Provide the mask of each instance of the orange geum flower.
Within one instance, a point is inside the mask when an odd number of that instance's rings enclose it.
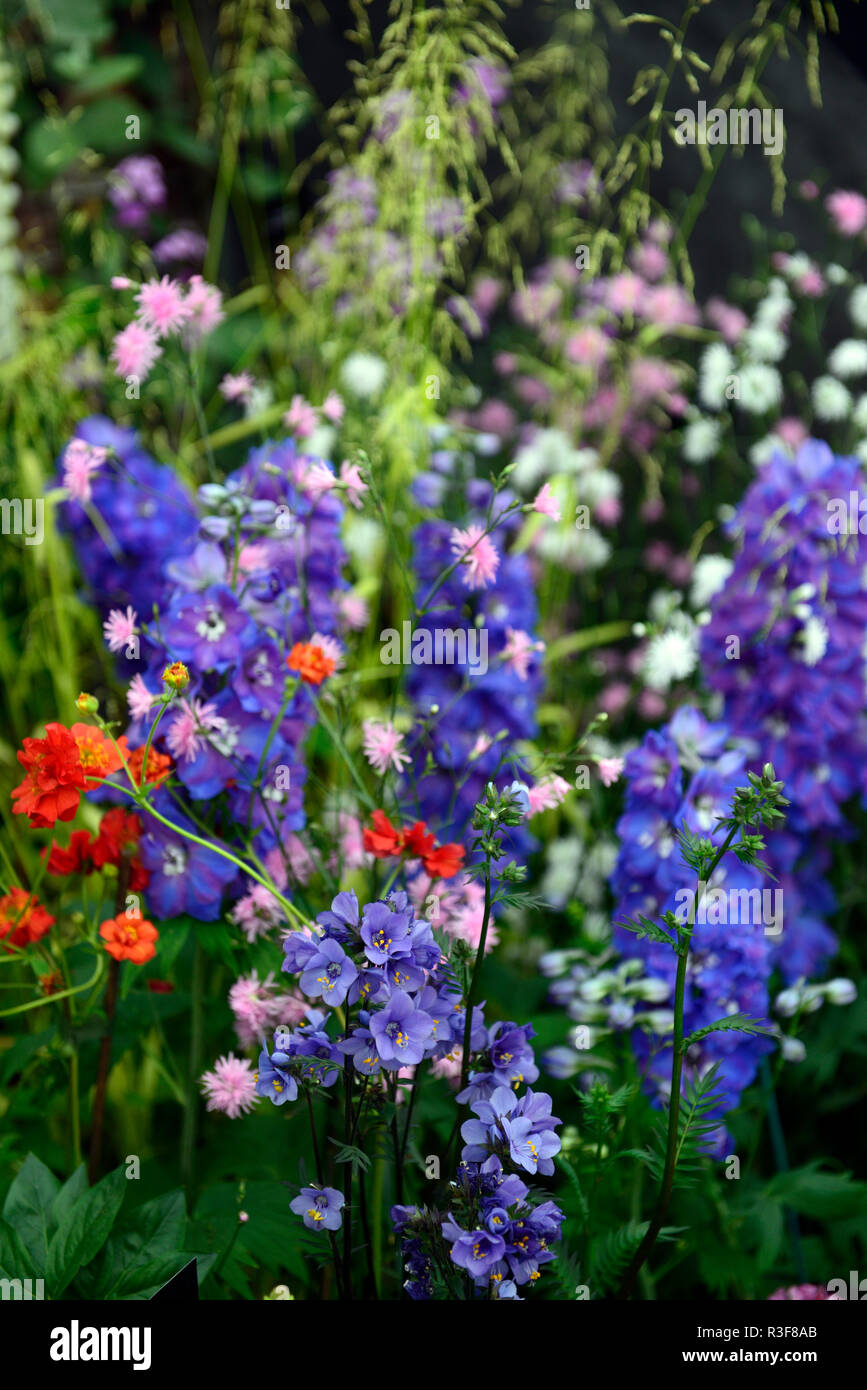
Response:
[[[124,911],[103,923],[99,930],[99,935],[104,939],[106,951],[117,961],[128,960],[135,964],[144,964],[156,955],[155,943],[160,934],[150,921],[139,917],[128,917]]]
[[[186,689],[190,682],[190,676],[187,667],[181,661],[176,661],[165,667],[162,673],[162,681],[176,692]]]
[[[22,947],[37,941],[47,933],[56,920],[38,902],[36,898],[21,887],[13,887],[8,894],[0,898],[0,939],[7,939],[11,946]]]
[[[78,748],[80,763],[88,779],[85,785],[85,790],[96,790],[104,780],[122,767],[124,758],[128,759],[129,753],[125,735],[114,742],[94,726],[82,723],[71,725],[71,732]]]
[[[287,664],[290,670],[298,673],[304,683],[317,686],[336,669],[336,663],[332,658],[326,655],[321,647],[315,644],[298,642],[294,644],[287,658]]]

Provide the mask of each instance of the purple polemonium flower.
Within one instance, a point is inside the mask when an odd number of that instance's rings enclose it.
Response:
[[[357,976],[357,969],[338,942],[326,938],[319,943],[317,951],[308,961],[299,981],[302,991],[309,997],[321,997],[323,1001],[333,1006],[341,1006],[345,1000],[347,992]]]
[[[259,1063],[256,1078],[256,1089],[258,1094],[269,1099],[278,1106],[297,1098],[298,1090],[297,1081],[288,1068],[291,1059],[286,1051],[278,1050],[271,1054],[263,1046],[259,1058]]]
[[[362,916],[361,936],[367,958],[375,965],[387,964],[395,955],[406,955],[405,943],[412,920],[411,913],[393,912],[385,902],[375,902],[365,906]]]
[[[451,1257],[454,1263],[465,1270],[475,1279],[486,1279],[492,1269],[505,1256],[506,1248],[504,1238],[485,1230],[463,1231],[451,1217],[442,1223],[443,1236],[451,1243]]]
[[[418,1064],[425,1055],[426,1045],[433,1031],[433,1024],[429,1015],[416,1007],[410,997],[403,993],[396,993],[382,1009],[371,1015],[370,1026],[381,1062],[396,1067]]]
[[[335,1188],[312,1185],[301,1189],[300,1195],[290,1203],[290,1209],[296,1214],[301,1216],[306,1227],[311,1230],[337,1231],[342,1226],[342,1210],[345,1205],[345,1197]]]

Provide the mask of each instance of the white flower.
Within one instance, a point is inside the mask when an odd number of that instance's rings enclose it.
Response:
[[[822,619],[815,615],[811,615],[805,623],[800,634],[803,649],[802,654],[802,659],[805,664],[811,667],[816,665],[824,656],[827,650],[829,635],[828,629]]]
[[[867,431],[867,392],[857,397],[852,412],[852,421],[858,429]]]
[[[751,359],[762,362],[778,362],[784,357],[787,347],[786,337],[773,326],[757,323],[750,327],[744,336],[744,349]]]
[[[343,530],[343,541],[359,572],[367,572],[367,567],[372,566],[374,571],[384,555],[385,534],[381,524],[371,517],[366,517],[353,511],[345,520]]]
[[[854,325],[861,330],[867,330],[867,284],[862,284],[855,287],[850,295],[848,303],[850,316]]]
[[[602,568],[610,557],[611,547],[608,541],[592,527],[577,530],[569,526],[557,527],[548,525],[545,529],[539,542],[539,552],[545,560],[552,564],[562,566],[577,574]]]
[[[774,367],[760,363],[749,363],[742,367],[738,375],[740,395],[736,398],[741,408],[751,414],[765,414],[774,407],[779,405],[782,399],[782,383],[779,372]]]
[[[857,987],[851,979],[841,977],[837,977],[825,983],[823,989],[828,1002],[835,1005],[849,1005],[857,998]]]
[[[382,358],[370,353],[360,351],[349,354],[340,368],[340,380],[345,389],[358,397],[370,398],[377,396],[384,386],[387,376],[387,366]]]
[[[600,503],[619,497],[621,492],[621,480],[618,475],[607,470],[594,468],[583,474],[580,479],[579,490],[580,503],[588,505],[592,509]]]
[[[721,409],[725,402],[725,393],[728,379],[734,372],[735,360],[728,348],[723,343],[713,343],[703,352],[699,366],[699,396],[702,404],[711,409]]]
[[[789,278],[794,280],[802,278],[811,268],[811,262],[809,257],[803,252],[796,252],[787,259],[784,272]]]
[[[867,343],[858,339],[845,339],[834,348],[828,359],[828,367],[834,375],[844,378],[863,375],[867,370]]]
[[[518,451],[511,479],[514,485],[524,491],[534,491],[542,481],[556,473],[570,474],[581,473],[596,464],[598,456],[594,449],[575,449],[566,432],[558,428],[538,430],[528,444]]]
[[[768,295],[758,304],[751,329],[769,330],[776,333],[792,311],[792,303],[784,282],[776,280],[770,282]],[[809,267],[808,261],[805,269]]]
[[[549,845],[546,857],[546,864],[541,890],[546,900],[556,907],[562,907],[572,895],[576,887],[582,856],[582,845],[578,837],[560,838]]]
[[[721,555],[710,554],[699,557],[694,567],[690,593],[690,602],[694,609],[702,609],[707,605],[711,598],[721,591],[733,569],[733,560]]]
[[[857,443],[854,450],[855,454],[861,461],[867,465],[867,437]]]
[[[648,603],[648,615],[654,626],[665,626],[677,611],[682,601],[682,595],[670,589],[659,589],[652,594]]]
[[[720,444],[720,428],[718,422],[707,417],[703,417],[692,421],[685,428],[682,440],[682,448],[684,457],[688,462],[697,464],[706,462],[714,456]]]
[[[247,396],[244,405],[245,418],[255,418],[266,411],[273,404],[273,390],[269,382],[256,383]]]
[[[783,1036],[780,1040],[780,1047],[782,1056],[784,1060],[797,1064],[803,1061],[806,1057],[806,1048],[803,1042],[799,1039],[789,1036]]]
[[[849,272],[842,266],[836,263],[829,263],[825,268],[825,274],[826,278],[830,284],[837,286],[845,284],[849,278]]]
[[[845,418],[851,409],[852,399],[850,392],[842,383],[832,376],[824,375],[815,380],[812,389],[812,398],[815,414],[820,420],[833,421]]]
[[[646,685],[653,690],[664,691],[674,682],[687,678],[695,670],[698,658],[696,632],[678,628],[658,634],[651,639],[645,653],[642,670]]]

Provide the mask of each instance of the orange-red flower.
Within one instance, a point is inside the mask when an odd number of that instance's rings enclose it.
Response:
[[[404,854],[411,858],[421,858],[426,873],[431,878],[450,878],[460,872],[466,852],[462,846],[452,843],[437,847],[434,836],[428,830],[425,822],[418,821],[406,830],[396,829],[382,810],[377,810],[372,814],[373,829],[363,828],[363,847],[379,859]]]
[[[106,950],[117,961],[129,960],[135,964],[144,964],[156,955],[155,943],[160,935],[152,923],[138,916],[131,918],[123,911],[100,926],[99,933],[105,943]]]
[[[116,741],[117,746],[95,726],[82,723],[71,725],[71,732],[78,747],[81,765],[87,775],[86,790],[98,789],[103,780],[119,770],[123,765],[123,758],[130,757],[125,735]]]
[[[321,647],[315,644],[298,642],[294,644],[287,658],[287,664],[290,670],[298,673],[304,682],[311,685],[319,686],[325,678],[331,675],[335,669],[335,661],[326,655]]]
[[[13,812],[28,815],[31,826],[38,828],[51,828],[57,820],[70,821],[78,809],[81,791],[88,787],[87,773],[83,767],[79,745],[73,733],[59,723],[46,724],[46,736],[42,739],[24,738],[22,750],[17,751],[17,759],[26,770],[25,780],[12,790]]]
[[[190,682],[190,677],[188,669],[181,661],[176,661],[166,666],[162,674],[162,681],[175,691],[185,690]]]
[[[19,947],[25,946],[41,939],[54,923],[55,919],[38,903],[35,897],[24,889],[19,887],[13,887],[8,894],[0,899],[0,939],[8,939],[9,944]]]
[[[87,830],[77,830],[72,832],[68,847],[64,848],[54,843],[51,847],[47,864],[48,872],[57,875],[66,876],[76,873],[90,873],[93,867],[90,861],[91,838]]]
[[[97,838],[91,844],[90,853],[94,866],[101,868],[108,864],[118,866],[124,853],[130,854],[138,848],[142,831],[141,822],[135,814],[126,812],[123,807],[114,807],[103,815]],[[149,881],[149,872],[137,857],[130,857],[130,890],[137,891],[145,888]]]
[[[381,809],[373,812],[372,818],[375,829],[363,828],[363,843],[365,850],[373,854],[378,858],[384,858],[401,853],[402,847],[402,835],[391,823]]]
[[[151,747],[148,751],[146,779],[147,784],[159,785],[169,776],[172,768],[172,760],[170,756]],[[137,785],[141,786],[144,757],[144,744],[128,755],[127,762],[130,771]]]

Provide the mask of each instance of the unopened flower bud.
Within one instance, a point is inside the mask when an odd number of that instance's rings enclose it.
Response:
[[[81,692],[75,702],[77,709],[83,714],[96,714],[99,708],[99,702],[95,697],[85,692]]]
[[[289,1300],[294,1301],[294,1297],[287,1286],[282,1284],[274,1287],[269,1294],[264,1295],[264,1301],[272,1301]]]
[[[857,987],[853,981],[846,978],[839,977],[827,982],[822,988],[829,1003],[836,1005],[847,1005],[853,1003],[857,996]]]
[[[175,691],[182,691],[189,685],[190,677],[188,669],[182,662],[176,661],[167,666],[162,673],[162,679],[165,684]]]
[[[805,1046],[801,1040],[793,1037],[783,1037],[781,1040],[781,1050],[784,1060],[798,1064],[806,1058],[806,1050]]]

